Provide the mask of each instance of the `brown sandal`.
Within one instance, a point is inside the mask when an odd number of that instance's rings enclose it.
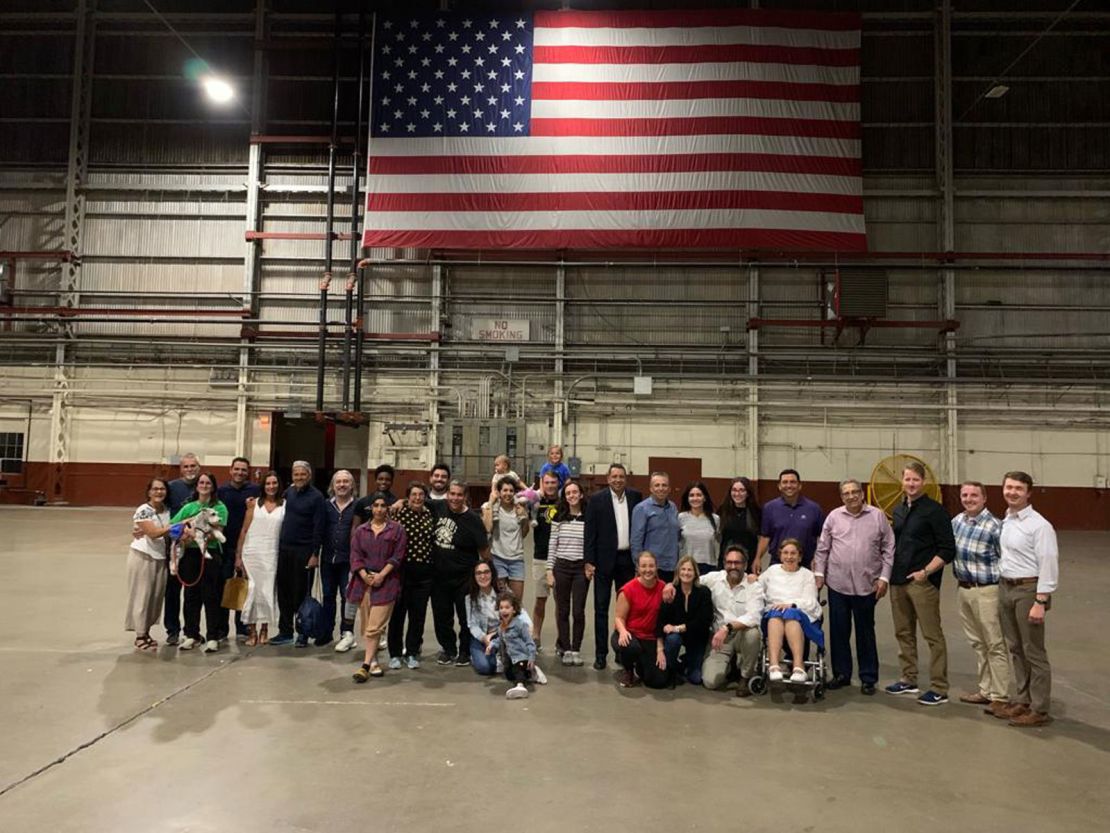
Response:
[[[134,645],[137,650],[144,651],[155,651],[159,648],[158,643],[147,634],[147,635],[136,638]]]
[[[258,637],[258,645],[265,645],[269,643],[268,628],[265,624],[261,628],[260,633]]]
[[[250,633],[245,643],[246,647],[256,647],[259,643],[259,637],[256,628],[252,625],[250,628]]]

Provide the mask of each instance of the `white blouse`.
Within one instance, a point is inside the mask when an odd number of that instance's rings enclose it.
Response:
[[[779,564],[775,564],[763,571],[759,580],[763,587],[765,610],[777,604],[793,604],[807,616],[811,621],[816,622],[821,618],[821,608],[818,600],[815,576],[808,568],[800,567],[794,572],[788,572]]]

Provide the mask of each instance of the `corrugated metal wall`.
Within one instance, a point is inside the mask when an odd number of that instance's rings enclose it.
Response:
[[[134,311],[150,321],[77,321],[73,361],[139,363],[203,355],[214,364],[234,366],[245,343],[253,364],[303,380],[313,371],[323,240],[244,240],[246,230],[317,235],[325,230],[326,149],[320,144],[264,147],[259,229],[246,222],[255,18],[251,0],[166,4],[165,14],[197,52],[235,81],[239,97],[231,109],[213,111],[184,72],[192,53],[140,4],[102,1],[97,18],[81,292],[82,305]],[[749,317],[818,320],[826,315],[822,284],[832,265],[751,266],[738,260],[735,266],[625,265],[568,266],[563,273],[564,351],[557,356],[557,268],[553,265],[450,264],[442,267],[440,298],[434,298],[432,265],[377,262],[367,275],[364,330],[377,334],[440,334],[441,343],[387,337],[369,344],[367,386],[428,369],[428,354],[438,353],[447,382],[469,390],[477,373],[533,372],[549,386],[557,357],[573,372],[626,373],[634,366],[661,376],[744,376],[752,354],[768,376],[874,376],[943,378],[946,358],[939,333],[929,329],[874,329],[860,345],[860,333],[770,326],[760,331],[758,351],[749,355]],[[968,252],[1106,252],[1110,246],[1110,153],[1107,21],[1095,14],[1063,20],[1008,76],[1012,91],[1000,100],[981,97],[998,72],[1049,23],[1061,4],[1047,0],[1004,4],[976,0],[955,9],[952,32],[956,250]],[[870,249],[903,252],[937,250],[940,197],[935,172],[933,0],[834,2],[771,0],[765,8],[852,8],[864,11],[862,87],[866,213]],[[0,13],[0,248],[11,252],[63,249],[76,2],[11,0]],[[1005,384],[1017,373],[1083,381],[1107,372],[1109,292],[1105,264],[986,264],[955,270],[958,374]],[[273,39],[300,37],[297,47],[265,51],[263,133],[326,136],[331,113],[331,11],[307,0],[272,1],[267,25]],[[889,269],[889,317],[917,321],[941,319],[941,272],[932,264],[905,262]],[[23,259],[15,264],[15,304],[32,307],[58,304],[63,268],[58,263]],[[62,326],[49,320],[0,322],[12,362],[50,360]],[[529,320],[532,335],[514,369],[506,363],[503,346],[475,342],[474,324],[494,318]],[[351,243],[337,239],[328,315],[338,336]],[[341,53],[340,136],[353,134],[356,55]],[[260,257],[247,307],[258,341],[242,342],[241,320],[209,316],[243,309],[245,259],[253,249]],[[338,151],[336,231],[350,228],[350,146]],[[327,347],[329,366],[338,367],[338,337]],[[380,252],[377,260],[428,254]]]

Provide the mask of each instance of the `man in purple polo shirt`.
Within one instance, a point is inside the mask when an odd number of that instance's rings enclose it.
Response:
[[[827,688],[836,689],[850,685],[852,673],[851,635],[854,620],[856,650],[862,694],[874,695],[879,672],[874,613],[877,601],[886,594],[890,581],[895,543],[894,532],[883,511],[865,503],[863,486],[856,479],[845,479],[839,486],[843,506],[831,511],[824,524],[816,549],[813,567],[818,589],[828,586],[828,606],[833,677]]]
[[[817,503],[801,495],[802,488],[800,476],[795,469],[785,469],[780,473],[778,483],[781,497],[770,501],[763,508],[757,555],[752,565],[752,573],[760,575],[764,553],[771,552],[770,564],[779,563],[778,551],[780,543],[787,538],[797,539],[802,545],[802,567],[810,568],[824,521],[824,514]]]

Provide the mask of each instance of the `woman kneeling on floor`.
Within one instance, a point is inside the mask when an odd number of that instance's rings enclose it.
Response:
[[[506,699],[519,699],[528,697],[529,693],[524,684],[532,679],[535,667],[536,647],[531,634],[530,623],[526,622],[519,600],[511,591],[502,591],[497,598],[499,622],[485,649],[486,655],[499,655],[507,680],[514,684],[506,693]]]
[[[622,587],[617,598],[614,619],[615,629],[610,641],[623,668],[618,677],[620,687],[634,687],[642,681],[648,688],[666,688],[669,684],[663,641],[656,639],[656,626],[663,593],[663,583],[658,580],[657,562],[654,554],[646,550],[639,555],[637,562],[637,576]]]
[[[763,586],[766,608],[763,617],[769,665],[768,678],[770,682],[782,682],[784,674],[780,666],[784,638],[790,649],[792,665],[791,683],[804,683],[807,679],[804,663],[804,644],[806,639],[821,645],[825,642],[820,623],[821,613],[814,574],[808,569],[801,567],[801,544],[797,539],[789,538],[783,541],[779,549],[780,563],[767,568],[759,578]]]
[[[407,550],[407,538],[404,528],[388,516],[389,497],[379,491],[371,497],[371,520],[357,528],[352,537],[350,551],[351,577],[347,593],[348,602],[359,605],[364,628],[365,648],[364,664],[352,675],[355,683],[365,683],[370,676],[379,677],[385,673],[377,661],[379,641],[389,622],[393,607],[401,591],[401,569]]]
[[[481,676],[491,676],[503,671],[501,655],[486,651],[501,622],[496,588],[497,578],[496,566],[492,561],[480,560],[475,566],[471,577],[469,593],[465,598],[467,625],[471,635],[470,648],[471,667]],[[533,663],[531,667],[531,679],[540,684],[547,684],[547,678],[538,665]],[[522,610],[518,616],[531,633],[532,622],[527,612]]]
[[[666,663],[665,670],[671,685],[684,680],[694,685],[702,685],[702,665],[709,640],[709,630],[713,620],[714,608],[711,590],[699,582],[699,563],[692,555],[682,555],[677,563],[672,597],[666,589],[657,622],[656,635],[662,642]],[[678,652],[685,647],[684,657],[680,660]]]

